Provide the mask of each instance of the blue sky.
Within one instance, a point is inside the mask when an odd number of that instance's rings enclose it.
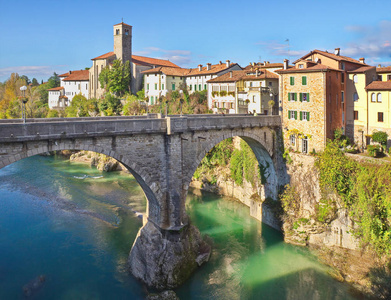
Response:
[[[83,69],[92,65],[90,59],[113,50],[113,25],[122,21],[133,26],[133,54],[168,59],[182,67],[195,67],[199,64],[214,63],[228,59],[244,67],[251,61],[259,61],[282,62],[285,57],[292,61],[314,49],[333,51],[337,47],[341,48],[341,54],[355,58],[365,57],[367,63],[374,65],[391,65],[391,0],[354,1],[348,0],[329,1],[307,0],[288,1],[282,0],[266,1],[262,0],[236,1],[205,0],[191,1],[162,0],[88,1],[77,0],[57,1],[12,1],[0,0],[0,82],[6,81],[12,72],[45,80],[55,72],[60,74],[72,70]]]

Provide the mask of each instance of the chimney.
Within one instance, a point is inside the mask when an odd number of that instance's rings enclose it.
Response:
[[[198,70],[201,71],[202,71],[202,65],[200,63],[198,66]]]
[[[230,78],[234,77],[233,76],[233,72],[231,70],[229,73]]]
[[[226,67],[228,68],[230,65],[230,60],[226,60]]]
[[[219,61],[219,65],[222,65],[222,61]]]
[[[73,73],[71,72],[73,71],[69,71],[69,74]]]
[[[283,68],[284,70],[288,69],[289,61],[288,59],[284,59],[284,61],[283,66],[284,64]]]
[[[366,58],[362,57],[358,59],[360,60],[359,61],[363,64],[365,64],[365,59]]]
[[[340,55],[340,48],[335,48],[335,50],[334,54],[338,56]]]
[[[207,67],[206,68],[208,71],[211,70],[211,63],[207,63]]]
[[[268,61],[265,63],[270,64],[270,61]]]

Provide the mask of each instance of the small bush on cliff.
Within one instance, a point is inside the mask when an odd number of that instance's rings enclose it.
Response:
[[[284,190],[280,195],[280,199],[281,203],[284,213],[284,219],[291,218],[289,217],[297,218],[300,210],[300,197],[295,188],[289,185],[289,184],[287,185],[286,185]]]

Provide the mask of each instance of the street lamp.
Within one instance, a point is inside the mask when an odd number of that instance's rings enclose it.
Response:
[[[163,90],[162,93],[165,99],[166,106],[165,107],[165,115],[167,118],[168,112],[168,99],[166,97],[168,90]]]
[[[20,89],[22,93],[22,100],[23,104],[22,109],[22,115],[23,123],[26,123],[26,110],[25,105],[28,101],[28,98],[25,97],[25,92],[27,89],[27,87],[26,86],[22,86],[21,88],[20,86]]]
[[[181,90],[179,91],[180,95],[180,116],[182,116],[182,108],[184,100],[183,97],[183,90]]]

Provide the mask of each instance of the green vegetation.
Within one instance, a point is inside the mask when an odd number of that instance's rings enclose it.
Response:
[[[330,142],[323,153],[318,158],[316,165],[320,172],[320,185],[325,195],[332,191],[340,196],[342,203],[348,210],[350,215],[358,226],[354,233],[361,240],[362,245],[366,245],[374,250],[380,255],[391,255],[391,165],[387,164],[375,165],[367,163],[359,163],[346,157],[339,148],[337,142]],[[320,219],[324,219],[327,213],[328,208],[321,208],[319,215]]]
[[[388,137],[388,134],[386,132],[380,131],[374,131],[372,134],[372,139],[373,141],[379,143],[383,148],[385,152],[386,149]]]
[[[105,88],[109,92],[115,95],[119,96],[123,96],[126,92],[130,92],[130,86],[131,76],[130,65],[129,61],[124,63],[119,59],[114,61],[111,67],[108,66],[102,69],[101,73],[99,75],[99,81],[101,85],[101,88]]]

